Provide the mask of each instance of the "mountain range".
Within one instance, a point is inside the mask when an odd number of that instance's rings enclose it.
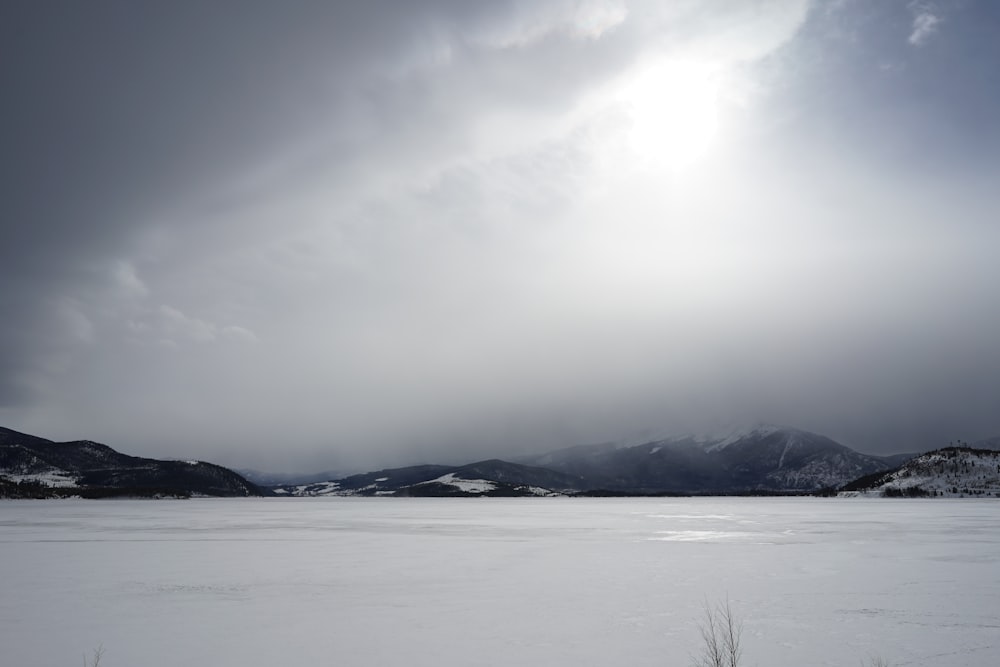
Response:
[[[990,448],[1000,446],[1000,438],[975,443],[978,448],[952,447],[922,455],[875,456],[857,452],[825,436],[793,428],[763,425],[717,437],[677,436],[637,444],[611,443],[576,446],[510,460],[491,459],[457,466],[427,464],[381,470],[320,481],[314,478],[296,483],[268,483],[262,472],[259,485],[224,467],[200,461],[167,461],[124,455],[102,444],[86,440],[60,443],[0,427],[0,497],[215,496],[525,496],[572,495],[695,495],[845,493],[857,495],[989,495],[1000,489],[1000,482],[993,481],[992,472],[1000,479],[1000,453]]]
[[[760,426],[714,438],[687,436],[667,438],[636,445],[610,443],[570,447],[509,462],[495,459],[459,466],[417,466],[382,470],[320,483],[278,486],[273,490],[280,495],[543,495],[551,493],[582,493],[616,495],[673,494],[807,493],[826,488],[835,488],[863,476],[892,469],[913,455],[877,456],[862,454],[821,435],[797,429],[773,426]]]

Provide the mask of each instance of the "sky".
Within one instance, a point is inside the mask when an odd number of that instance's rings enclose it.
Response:
[[[819,432],[866,453],[916,451],[1000,434],[1000,4],[974,0],[786,0],[631,2],[625,0],[318,2],[34,2],[14,0],[0,4],[0,177],[0,425],[57,440],[91,438],[137,456],[205,459],[231,466],[286,471],[457,462],[538,452],[569,445],[722,430],[763,421]]]

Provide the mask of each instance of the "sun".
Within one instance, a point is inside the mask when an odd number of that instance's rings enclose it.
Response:
[[[711,65],[689,61],[665,59],[646,63],[636,68],[624,81],[617,95],[630,121],[629,142],[634,153],[645,162],[668,165],[675,169],[683,169],[701,160],[716,144],[719,127],[719,74]]]

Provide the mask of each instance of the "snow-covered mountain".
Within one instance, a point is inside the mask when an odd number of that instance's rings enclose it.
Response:
[[[383,470],[322,482],[274,487],[275,495],[392,495],[396,496],[515,495],[544,495],[552,493],[679,494],[812,492],[825,488],[835,488],[864,475],[888,470],[899,464],[895,457],[870,456],[856,452],[824,436],[792,428],[762,425],[717,436],[677,436],[639,444],[627,442],[577,446],[528,457],[509,462],[496,459],[460,466],[425,465]]]
[[[525,463],[546,467],[583,479],[589,488],[645,493],[663,493],[805,492],[841,485],[860,476],[892,468],[894,464],[888,458],[861,454],[822,435],[791,428],[767,425],[758,426],[717,436],[676,436],[632,446],[622,446],[616,443],[573,447],[523,459]]]
[[[629,442],[576,446],[527,457],[514,462],[493,459],[460,466],[423,465],[381,470],[325,481],[275,486],[270,490],[277,496],[358,495],[367,496],[533,496],[565,493],[670,494],[801,493],[840,488],[862,477],[869,482],[900,465],[902,455],[884,457],[861,454],[822,435],[787,427],[760,425],[715,436],[674,436],[636,444]],[[231,470],[199,461],[163,461],[127,456],[101,444],[87,441],[59,443],[0,428],[0,496],[112,495],[126,493],[152,494],[259,495],[262,490]],[[937,491],[949,488],[991,490],[951,476],[925,489]],[[978,459],[963,463],[985,475],[989,450],[982,449]],[[905,466],[906,478],[916,478],[917,473]]]
[[[89,441],[79,441],[59,443],[0,427],[0,497],[47,497],[73,495],[96,497],[118,495],[167,495],[248,496],[261,495],[260,489],[229,469],[201,461],[165,461],[129,456],[118,452],[106,445]]]
[[[582,489],[581,480],[547,469],[492,459],[460,466],[422,465],[383,470],[351,476],[338,480],[301,485],[285,485],[272,488],[273,494],[281,496],[528,496],[550,495]]]
[[[915,497],[930,496],[961,497],[1000,497],[1000,451],[967,447],[948,447],[917,456],[896,469],[885,473],[870,475],[844,486],[840,495],[870,495],[892,497]]]

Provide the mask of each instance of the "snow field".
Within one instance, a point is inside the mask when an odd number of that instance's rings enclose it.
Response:
[[[728,599],[745,622],[745,665],[767,667],[856,665],[876,654],[899,666],[956,667],[1000,664],[1000,503],[980,500],[783,499],[463,499],[295,498],[168,501],[7,501],[0,504],[0,552],[6,575],[0,589],[0,665],[78,665],[83,653],[104,645],[103,667],[132,666],[321,664],[592,665],[687,666],[699,646],[697,625],[703,603]]]

